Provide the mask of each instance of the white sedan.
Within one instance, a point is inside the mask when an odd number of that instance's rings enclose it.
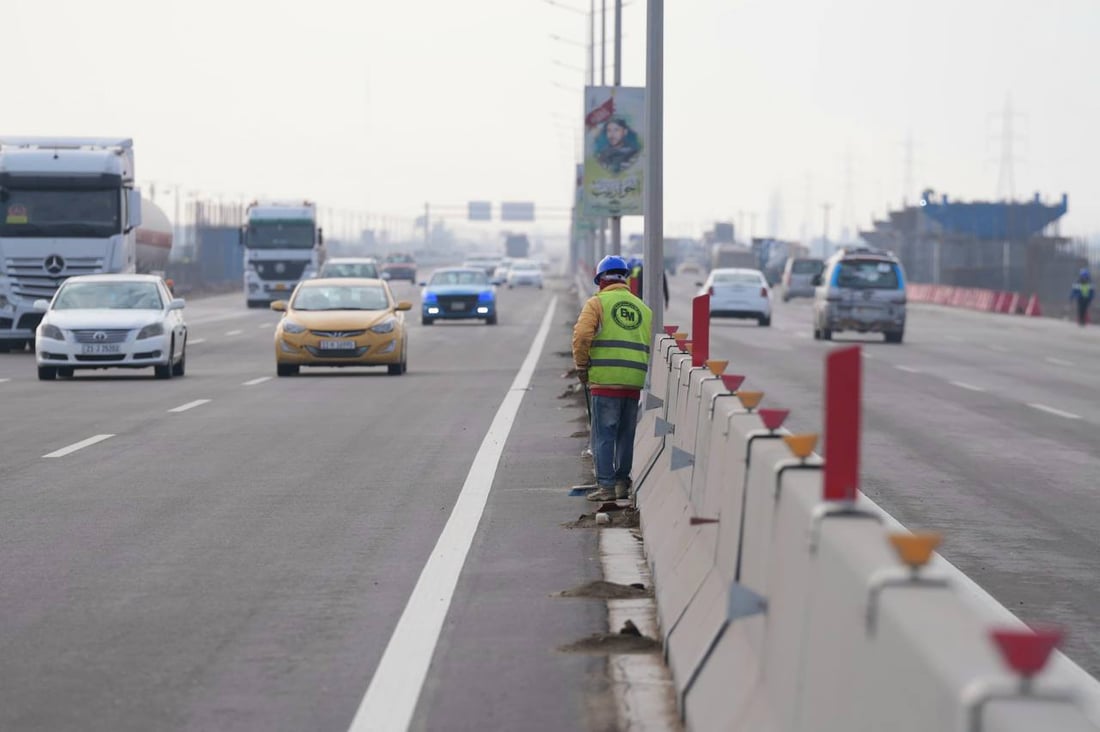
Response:
[[[710,312],[712,317],[724,317],[750,319],[756,319],[760,326],[770,326],[772,310],[771,303],[771,291],[763,274],[758,270],[739,268],[720,268],[712,271],[705,282],[696,283],[702,288],[699,294],[710,293]]]
[[[34,307],[45,314],[36,331],[35,349],[39,380],[52,380],[59,376],[72,377],[76,369],[125,368],[153,367],[156,378],[167,379],[185,374],[187,327],[183,317],[184,300],[173,298],[161,277],[152,275],[89,275],[68,278],[55,294],[52,301],[37,300]]]
[[[506,279],[507,285],[510,289],[516,286],[537,286],[540,290],[544,286],[542,269],[540,265],[537,261],[529,260],[516,260],[512,262]]]

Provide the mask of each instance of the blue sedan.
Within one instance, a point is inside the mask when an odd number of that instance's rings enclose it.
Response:
[[[441,269],[434,272],[429,282],[420,284],[424,289],[422,295],[422,324],[431,325],[435,320],[470,319],[482,319],[489,325],[495,325],[497,321],[496,291],[484,269],[462,267]]]

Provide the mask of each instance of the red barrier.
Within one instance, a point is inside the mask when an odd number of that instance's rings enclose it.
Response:
[[[692,365],[697,368],[702,367],[709,358],[710,312],[710,294],[701,294],[692,299],[692,332],[693,336]]]
[[[859,346],[835,350],[826,357],[825,390],[825,454],[824,499],[855,501],[859,487],[859,468],[862,368],[862,354]]]
[[[1042,315],[1041,308],[1037,295],[1033,294],[1030,297],[1024,314],[1029,317],[1038,317]]]

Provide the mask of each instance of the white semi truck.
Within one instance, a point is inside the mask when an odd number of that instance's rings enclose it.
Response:
[[[247,210],[246,223],[241,230],[241,243],[244,248],[244,290],[248,307],[265,307],[274,301],[288,297],[299,281],[314,276],[324,261],[323,231],[317,224],[316,206],[310,201],[290,202],[268,201],[251,203]]]
[[[134,162],[132,140],[116,138],[92,138],[0,137],[0,353],[29,346],[42,315],[33,309],[34,300],[51,298],[62,282],[70,276],[94,273],[122,273],[139,271],[137,232],[142,220],[142,200],[134,185]],[[155,249],[164,248],[163,236]]]

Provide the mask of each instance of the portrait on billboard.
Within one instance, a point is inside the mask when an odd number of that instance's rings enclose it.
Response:
[[[643,206],[643,183],[645,162],[644,119],[644,89],[632,87],[587,87],[585,91],[585,155],[583,179],[584,214],[595,217],[633,215],[641,215]]]

